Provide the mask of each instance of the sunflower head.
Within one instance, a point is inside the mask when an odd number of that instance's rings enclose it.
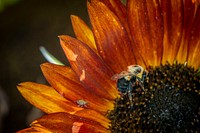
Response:
[[[178,64],[176,63],[172,65],[168,64],[153,68],[153,67],[149,69],[149,72],[147,77],[143,83],[144,87],[144,91],[140,85],[134,85],[132,93],[132,106],[129,98],[129,94],[125,94],[120,97],[116,99],[115,104],[114,110],[108,113],[108,117],[111,121],[112,125],[110,128],[113,132],[117,132],[124,131],[128,132],[132,131],[136,132],[140,131],[141,132],[195,132],[199,130],[200,122],[199,124],[200,112],[200,97],[199,92],[200,80],[200,75],[198,71],[194,69],[183,64]]]
[[[127,4],[122,4],[120,0],[92,0],[87,2],[89,16],[92,28],[88,27],[81,18],[73,15],[71,17],[76,38],[65,35],[59,36],[60,42],[71,67],[45,63],[41,65],[42,72],[51,86],[28,82],[19,84],[18,89],[29,102],[46,113],[46,115],[34,121],[29,128],[19,131],[20,132],[57,132],[62,133],[69,132],[76,133],[97,132],[103,133],[162,132],[200,132],[200,62],[198,58],[200,55],[200,17],[200,9],[199,2],[194,0],[157,0],[153,1],[139,0],[127,0]]]

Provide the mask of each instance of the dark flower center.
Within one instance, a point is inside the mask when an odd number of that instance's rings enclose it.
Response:
[[[179,64],[175,63],[171,65],[167,63],[166,65],[153,68],[152,66],[148,71],[148,74],[146,78],[143,83],[144,88],[141,88],[141,85],[136,84],[133,88],[131,93],[132,97],[132,103],[130,100],[130,94],[126,93],[121,94],[121,96],[115,100],[115,104],[114,109],[108,112],[107,116],[111,121],[110,130],[114,133],[150,132],[200,132],[200,74],[197,70],[184,64]]]

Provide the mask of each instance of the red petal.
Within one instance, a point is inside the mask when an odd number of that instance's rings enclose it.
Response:
[[[51,114],[44,116],[41,118],[33,122],[32,125],[34,127],[39,127],[44,128],[44,129],[54,133],[107,133],[110,131],[98,124],[100,123],[90,120],[88,120],[84,118],[79,117],[65,113],[54,113],[56,114]]]
[[[144,60],[147,65],[153,65],[151,66],[159,65],[161,62],[162,55],[163,33],[163,28],[162,17],[160,8],[158,0],[154,1],[148,0],[149,1],[143,0],[131,0],[127,2],[128,8],[128,18],[129,26],[131,31],[132,37],[135,43],[134,47],[135,49],[133,50],[138,50],[139,52],[142,56]],[[137,59],[139,55],[135,54]]]
[[[181,37],[183,25],[183,1],[181,0],[162,0],[161,2],[161,6],[163,14],[164,26],[164,37],[163,41],[164,45],[163,50],[163,55],[162,62],[164,65],[167,61],[171,64],[173,63],[177,54]]]
[[[102,2],[118,17],[120,21],[123,25],[128,33],[130,33],[130,32],[127,21],[127,17],[126,8],[124,4],[121,4],[123,3],[119,0],[99,0]]]
[[[120,0],[99,0],[106,5],[111,11],[115,13],[115,14],[123,24],[126,24],[127,23],[126,16],[126,9],[125,4],[124,6]]]
[[[124,6],[120,0],[99,0],[102,2],[113,12],[114,12],[117,17],[118,17],[120,22],[122,23],[126,30],[130,39],[131,41],[132,39],[130,31],[127,20],[127,13],[125,5]],[[144,67],[145,69],[146,65],[138,51],[133,48],[135,47],[131,47],[134,49],[134,55],[138,55],[136,56],[137,58],[135,59],[137,63],[135,64],[138,64]],[[133,46],[136,44],[130,44]],[[130,42],[133,43],[133,41]]]
[[[126,67],[132,64],[136,64],[133,54],[130,41],[127,33],[125,29],[116,15],[111,11],[102,3],[94,0],[90,3],[88,3],[88,10],[92,25],[98,51],[101,56],[106,63],[112,68],[115,73],[118,73],[128,68]]]
[[[52,86],[64,97],[75,103],[77,103],[78,100],[83,100],[87,102],[86,106],[82,106],[84,107],[99,111],[100,112],[106,113],[108,111],[106,110],[111,110],[113,107],[113,103],[110,101],[103,99],[103,98],[96,95],[87,89],[83,87],[80,83],[80,82],[74,72],[71,68],[57,65],[48,63],[46,63],[41,65],[42,70],[46,78],[51,85]],[[77,106],[79,106],[78,103]]]
[[[84,117],[88,119],[92,119],[91,120],[99,122],[100,124],[106,128],[110,128],[107,126],[111,126],[109,125],[110,121],[110,120],[101,114],[100,114],[97,112],[93,110],[84,109],[84,110],[76,112],[75,115],[82,117]],[[105,113],[104,115],[106,115]]]
[[[111,81],[111,78],[113,74],[112,72],[100,58],[86,45],[76,39],[73,38],[68,36],[60,36],[60,41],[63,48],[67,57],[68,57],[70,63],[73,69],[79,77],[80,81],[85,85],[83,86],[89,89],[89,90],[102,97],[103,98],[111,99],[111,100],[115,99],[118,94],[118,92],[113,81]]]
[[[187,61],[188,53],[189,55],[188,51],[189,41],[190,33],[195,14],[195,4],[190,0],[185,0],[184,3],[183,14],[184,12],[183,24],[183,28],[182,26],[183,31],[182,32],[182,36],[179,49],[177,56],[177,58],[175,58],[179,61],[177,62],[184,63]]]
[[[200,6],[198,6],[197,9],[195,18],[193,23],[192,26],[190,34],[189,43],[189,49],[188,64],[194,67],[196,68],[194,69],[198,69],[200,66],[200,62],[199,60],[200,54],[199,50],[200,52]]]

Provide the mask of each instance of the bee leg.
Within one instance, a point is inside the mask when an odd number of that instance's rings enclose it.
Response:
[[[143,83],[139,82],[139,84],[143,91],[145,91]]]
[[[129,82],[128,89],[128,95],[130,102],[130,108],[132,111],[133,107],[133,102],[132,91],[133,87],[132,89],[133,85],[132,82]]]
[[[138,77],[136,77],[137,79],[138,84],[142,89],[144,92],[144,88],[143,81]]]
[[[147,75],[148,74],[144,71],[142,75],[142,80],[141,78],[142,82],[144,82],[145,78],[146,80]]]

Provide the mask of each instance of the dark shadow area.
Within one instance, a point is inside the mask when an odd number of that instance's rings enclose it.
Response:
[[[40,64],[47,62],[42,55],[39,50],[39,46],[45,46],[46,49],[66,65],[68,64],[63,51],[59,43],[58,35],[66,34],[69,35],[74,36],[71,24],[70,18],[70,14],[78,15],[84,20],[88,20],[86,6],[86,0],[76,0],[78,1],[70,0],[24,0],[14,5],[9,7],[0,14],[0,57],[1,61],[0,78],[0,85],[7,96],[7,101],[9,106],[9,110],[3,118],[2,127],[2,133],[11,133],[24,128],[28,126],[27,121],[27,117],[32,107],[21,95],[15,86],[21,82],[29,81],[38,82],[45,82],[40,69]]]

